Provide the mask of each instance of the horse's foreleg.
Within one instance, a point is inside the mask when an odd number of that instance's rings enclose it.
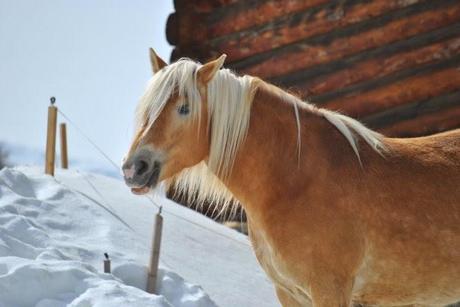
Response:
[[[312,307],[311,303],[308,299],[304,298],[302,303],[299,303],[293,295],[279,286],[276,286],[276,293],[279,300],[283,307]]]
[[[311,293],[313,305],[315,307],[350,307],[351,305],[352,279],[343,278],[339,278],[332,274],[324,273],[320,275],[315,274],[315,278],[312,282],[311,287]]]

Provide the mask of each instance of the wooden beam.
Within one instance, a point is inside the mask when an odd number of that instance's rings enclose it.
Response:
[[[460,91],[457,91],[436,97],[423,101],[419,101],[403,105],[378,113],[365,117],[360,120],[362,122],[372,129],[380,129],[405,121],[417,118],[427,114],[439,112],[453,107],[460,106]]]
[[[457,128],[460,128],[460,105],[452,108],[434,113],[428,114],[409,120],[399,122],[379,130],[386,135],[396,137],[414,137],[432,134]]]
[[[180,28],[181,26],[179,20],[178,14],[179,13],[175,12],[169,15],[167,19],[166,26],[166,37],[169,44],[174,45],[179,45],[180,43]]]
[[[225,52],[233,62],[258,53],[264,52],[308,38],[323,34],[368,20],[372,21],[377,17],[414,4],[413,2],[394,0],[383,1],[364,2],[358,1],[336,2],[329,2],[325,5],[317,6],[295,14],[290,15],[286,15],[279,19],[268,21],[260,27],[255,29],[251,28],[245,31],[237,32],[236,31],[231,34],[211,39],[209,43],[211,49],[221,52]],[[209,34],[210,39],[216,35],[222,34],[222,30],[219,32]]]
[[[340,110],[353,117],[360,117],[412,102],[421,101],[460,89],[460,76],[459,72],[460,66],[458,65],[433,72],[429,71],[422,75],[417,75],[391,84],[387,86],[381,87],[362,93],[356,93],[353,95],[336,99],[321,105],[324,107],[334,110]]]
[[[205,21],[208,15],[206,14],[188,14],[180,12],[176,12],[169,15],[167,20],[166,27],[166,37],[168,42],[172,45],[184,46],[185,47],[189,45],[193,42],[198,42],[201,44],[207,40],[207,25]]]
[[[346,59],[339,59],[313,66],[306,70],[301,70],[285,75],[268,78],[268,81],[286,87],[297,86],[310,80],[314,80],[324,75],[331,74],[357,64],[361,62],[377,58],[385,58],[401,52],[406,52],[423,47],[430,43],[434,43],[458,37],[460,36],[460,22],[451,25],[416,35],[406,39],[397,41],[377,47],[371,50],[365,50],[347,57]]]
[[[374,28],[369,30],[361,24],[357,27],[353,26],[339,31],[335,31],[323,36],[313,38],[298,44],[291,45],[253,56],[245,60],[230,64],[229,66],[244,73],[264,78],[285,75],[293,72],[310,68],[317,65],[348,57],[355,54],[401,40],[407,39],[416,35],[446,26],[459,20],[460,16],[460,7],[452,1],[442,1],[442,5],[447,2],[452,5],[443,5],[435,9],[429,9],[406,17],[407,11],[402,10],[394,14],[387,15],[374,19]],[[425,5],[432,6],[439,6],[440,1],[435,1]],[[413,9],[411,6],[405,9]]]
[[[348,86],[348,87],[341,88],[322,94],[310,97],[310,100],[315,103],[320,103],[322,104],[341,99],[343,97],[348,97],[358,95],[380,87],[384,87],[393,83],[399,82],[403,82],[407,79],[415,75],[429,74],[436,71],[454,66],[460,65],[460,54],[455,55],[447,54],[448,58],[443,61],[428,63],[424,65],[410,67],[404,70],[397,71],[392,74],[384,76],[380,78],[372,78],[366,81]],[[460,83],[459,79],[457,83]]]
[[[292,0],[288,1],[270,0],[265,1],[241,1],[230,10],[228,8],[212,14],[209,21],[209,38],[220,37],[247,29],[263,25],[269,23],[278,18],[285,18],[285,16],[293,14],[313,8],[320,7],[324,4],[328,4],[329,7],[339,5],[335,4],[330,4],[328,0]]]
[[[333,92],[351,85],[359,84],[373,79],[377,79],[394,74],[399,71],[445,60],[460,53],[460,37],[454,38],[439,42],[417,49],[409,50],[397,53],[390,56],[383,55],[355,63],[343,69],[312,79],[293,85],[300,90],[302,96],[316,96],[321,94]]]
[[[278,0],[256,1],[230,1],[226,4],[226,0],[211,1],[207,0],[203,0],[198,3],[195,1],[175,1],[176,7],[176,12],[172,13],[168,18],[166,28],[166,36],[169,43],[176,46],[171,56],[171,62],[181,57],[192,57],[203,62],[208,59],[212,58],[219,54],[224,53],[221,49],[212,49],[209,44],[209,41],[217,37],[223,36],[265,23],[287,14],[293,13],[327,3],[327,0],[291,0],[287,2],[283,2]],[[193,49],[193,53],[189,50]]]

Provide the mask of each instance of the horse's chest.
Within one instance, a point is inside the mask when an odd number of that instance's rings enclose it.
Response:
[[[265,237],[263,233],[259,231],[255,232],[250,230],[250,236],[255,254],[260,264],[266,273],[276,286],[290,293],[301,301],[304,299],[309,297],[309,294],[303,289],[300,286],[296,281],[295,275],[289,265],[279,251],[280,250],[274,248]]]
[[[284,268],[282,261],[272,247],[267,244],[263,243],[259,243],[254,246],[257,258],[269,277],[277,284],[282,284],[286,286],[291,283],[289,274]]]

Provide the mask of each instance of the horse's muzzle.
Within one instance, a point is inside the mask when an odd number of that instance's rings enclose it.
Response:
[[[145,194],[158,183],[158,181],[161,169],[161,163],[155,156],[151,150],[147,149],[140,149],[125,161],[122,167],[125,183],[132,188],[132,192],[138,194]]]

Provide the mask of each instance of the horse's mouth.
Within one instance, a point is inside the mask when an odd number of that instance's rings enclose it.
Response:
[[[160,175],[161,167],[159,162],[155,162],[151,175],[147,181],[143,186],[139,187],[132,187],[131,190],[132,193],[138,195],[143,195],[148,193],[157,185],[159,176]]]

